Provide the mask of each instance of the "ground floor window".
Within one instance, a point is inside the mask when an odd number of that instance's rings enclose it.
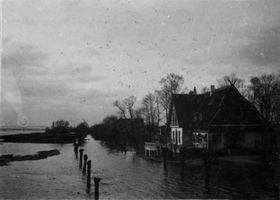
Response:
[[[208,142],[208,133],[204,132],[193,132],[193,146],[196,148],[207,148]]]
[[[181,145],[183,144],[183,129],[178,127],[172,127],[171,130],[171,140],[172,144]]]

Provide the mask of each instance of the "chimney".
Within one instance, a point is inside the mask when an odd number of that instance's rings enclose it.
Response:
[[[197,92],[195,85],[193,91],[194,95],[198,94],[197,93]]]
[[[212,85],[210,87],[210,95],[211,97],[215,89],[215,87],[216,86]]]

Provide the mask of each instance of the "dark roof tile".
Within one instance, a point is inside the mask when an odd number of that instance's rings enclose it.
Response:
[[[173,98],[172,103],[175,107],[179,125],[181,127],[189,129],[206,129],[210,125],[235,124],[245,124],[249,125],[264,124],[262,118],[258,112],[253,105],[240,94],[236,88],[232,84],[232,86],[223,87],[215,90],[211,96],[209,91],[205,93],[196,95],[192,94],[173,94]],[[195,120],[194,114],[202,115],[202,120],[198,119]]]

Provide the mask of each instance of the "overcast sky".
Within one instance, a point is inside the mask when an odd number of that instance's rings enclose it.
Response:
[[[184,77],[186,86],[191,90],[195,85],[199,91],[202,87],[217,83],[217,79],[226,74],[234,73],[247,80],[252,76],[275,72],[280,68],[280,0],[137,0],[54,0],[50,1],[42,0],[2,0],[2,69],[1,124],[17,124],[18,119],[27,118],[30,125],[50,125],[52,121],[59,119],[68,119],[73,126],[85,119],[91,125],[99,122],[107,115],[118,112],[112,105],[113,100],[121,99],[130,95],[135,95],[139,102],[145,94],[159,87],[158,81],[164,76],[170,73],[177,73]]]

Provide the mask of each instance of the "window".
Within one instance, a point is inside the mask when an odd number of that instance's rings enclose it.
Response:
[[[193,144],[195,148],[207,148],[208,134],[204,132],[194,132],[193,135]]]
[[[178,140],[176,139],[178,139],[177,136],[177,129],[175,129],[175,143],[176,145]]]
[[[178,126],[178,122],[176,114],[175,108],[174,106],[172,110],[171,121],[171,126]]]
[[[184,129],[175,127],[171,129],[171,140],[172,144],[182,145],[183,144],[182,140],[183,142],[182,136],[183,138],[183,130]]]
[[[193,120],[196,121],[197,121],[197,115],[195,113],[193,116]]]
[[[199,113],[197,112],[193,114],[193,120],[196,121],[202,121],[202,113]]]
[[[183,133],[182,128],[177,128],[177,143],[178,145],[182,145],[182,139]]]
[[[182,142],[183,137],[182,139],[183,133],[182,132],[182,128],[180,128],[178,132],[178,144],[180,145],[184,144]]]
[[[171,137],[172,139],[172,143],[175,144],[175,130],[173,128]]]
[[[199,120],[202,121],[202,113],[199,113]]]

